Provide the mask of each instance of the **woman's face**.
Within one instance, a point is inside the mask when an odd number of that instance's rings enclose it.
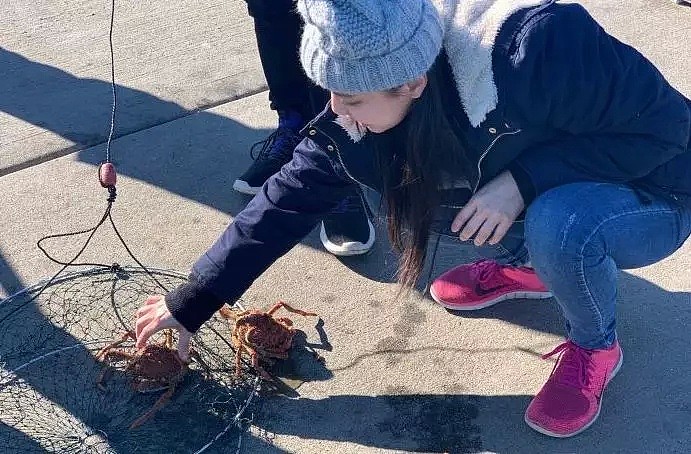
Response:
[[[414,99],[419,98],[425,88],[427,80],[426,75],[393,89],[385,91],[368,92],[349,95],[331,92],[331,108],[337,115],[349,117],[353,121],[365,127],[370,131],[376,133],[382,133],[398,125],[405,117]]]

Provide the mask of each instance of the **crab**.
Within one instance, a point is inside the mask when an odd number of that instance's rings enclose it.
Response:
[[[235,323],[231,337],[231,341],[236,351],[236,377],[241,374],[241,360],[243,351],[250,355],[253,366],[263,379],[272,380],[271,376],[260,364],[260,359],[265,360],[273,358],[280,359],[287,359],[295,333],[292,320],[286,317],[274,317],[273,314],[281,308],[303,316],[319,316],[315,313],[293,308],[281,300],[266,312],[259,310],[249,310],[237,312],[225,307],[219,309],[219,314],[225,319]]]
[[[131,377],[131,383],[136,392],[147,393],[166,390],[149,410],[132,422],[129,429],[135,429],[151,418],[158,410],[164,406],[174,393],[177,385],[181,382],[188,371],[190,364],[181,360],[177,352],[173,347],[172,330],[165,330],[163,340],[159,343],[150,343],[140,350],[135,350],[131,348],[119,348],[119,346],[128,340],[136,340],[135,334],[131,331],[125,332],[120,339],[101,349],[96,355],[96,360],[106,364],[97,379],[96,384],[100,390],[106,391],[105,383],[108,375],[112,370],[108,360],[123,360],[127,362],[123,371]]]

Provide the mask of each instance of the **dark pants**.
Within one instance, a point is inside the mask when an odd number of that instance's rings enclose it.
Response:
[[[299,58],[299,51],[302,25],[302,20],[296,9],[295,0],[246,0],[249,14],[254,19],[256,36],[260,58],[269,90],[269,97],[271,108],[278,111],[285,110],[294,110],[301,114],[306,123],[323,110],[330,96],[329,92],[313,84],[304,73]],[[346,199],[362,199],[359,188],[353,184],[353,191]],[[364,205],[359,224],[366,220],[367,216]],[[334,212],[330,217],[335,219],[338,213]],[[340,227],[353,230],[353,226]]]
[[[256,39],[264,73],[268,85],[271,108],[275,110],[294,110],[301,114],[306,121],[316,116],[324,108],[329,96],[328,92],[313,84],[303,72],[299,59],[299,51],[302,23],[300,16],[296,9],[295,0],[246,0],[250,16],[254,18]]]

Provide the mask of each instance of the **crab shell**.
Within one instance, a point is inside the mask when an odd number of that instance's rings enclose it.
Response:
[[[259,311],[252,311],[239,317],[236,322],[236,327],[232,337],[236,346],[240,343],[256,350],[259,355],[283,359],[288,357],[288,352],[291,347],[293,339],[295,335],[295,330],[292,326],[292,321],[286,318],[275,318],[271,315],[267,313]]]
[[[150,392],[174,385],[180,381],[187,371],[187,366],[179,357],[176,351],[161,345],[149,344],[144,349],[137,353],[137,357],[131,361],[126,370],[131,374],[133,387],[140,392]]]

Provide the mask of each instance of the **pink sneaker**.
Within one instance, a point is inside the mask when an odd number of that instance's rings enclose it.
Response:
[[[434,301],[449,309],[456,310],[475,310],[485,308],[505,300],[518,298],[537,299],[550,298],[552,295],[539,279],[532,268],[501,265],[494,261],[488,260],[481,260],[470,264],[460,265],[446,272],[436,279],[431,286],[430,293]]]
[[[619,370],[623,360],[623,354],[618,342],[607,349],[595,350],[585,350],[569,340],[542,357],[547,358],[559,353],[558,360],[548,380],[529,405],[525,414],[525,422],[533,429],[546,435],[560,438],[571,437],[587,429],[599,416],[603,392],[606,386]]]

